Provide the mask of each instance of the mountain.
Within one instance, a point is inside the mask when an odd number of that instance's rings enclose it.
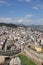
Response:
[[[15,27],[16,29],[17,25],[8,23],[0,23],[0,26],[4,26],[11,27]]]
[[[33,28],[35,30],[39,30],[37,31],[43,32],[43,25],[29,25],[31,26],[27,26]]]
[[[27,26],[23,24],[17,24],[18,27],[25,27],[26,29]]]
[[[29,27],[30,27],[34,29],[34,30],[38,30],[42,32],[43,32],[43,25],[29,25],[27,26],[23,24],[17,24],[5,23],[0,23],[0,26],[4,26],[16,28],[17,27],[26,27],[24,28]]]

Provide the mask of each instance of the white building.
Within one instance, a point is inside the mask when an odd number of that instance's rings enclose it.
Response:
[[[43,39],[41,39],[41,45],[43,45]]]
[[[21,65],[21,61],[17,56],[16,58],[12,58],[10,62],[10,65]]]
[[[0,64],[4,64],[5,62],[5,57],[4,56],[0,56]]]

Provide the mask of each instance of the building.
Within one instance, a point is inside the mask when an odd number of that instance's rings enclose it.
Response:
[[[16,58],[12,58],[10,62],[10,65],[21,65],[21,61],[17,56]]]
[[[5,63],[5,57],[4,56],[0,56],[0,65]]]
[[[36,46],[35,48],[36,52],[42,52],[42,47],[40,46]]]

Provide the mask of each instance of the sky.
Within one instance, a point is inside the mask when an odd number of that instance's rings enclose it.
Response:
[[[0,0],[0,23],[10,23],[19,24],[32,25],[43,25],[43,0]]]

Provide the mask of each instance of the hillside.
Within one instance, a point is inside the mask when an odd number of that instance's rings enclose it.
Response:
[[[4,26],[11,27],[15,27],[16,29],[17,25],[13,24],[4,23],[0,23],[0,26]]]

